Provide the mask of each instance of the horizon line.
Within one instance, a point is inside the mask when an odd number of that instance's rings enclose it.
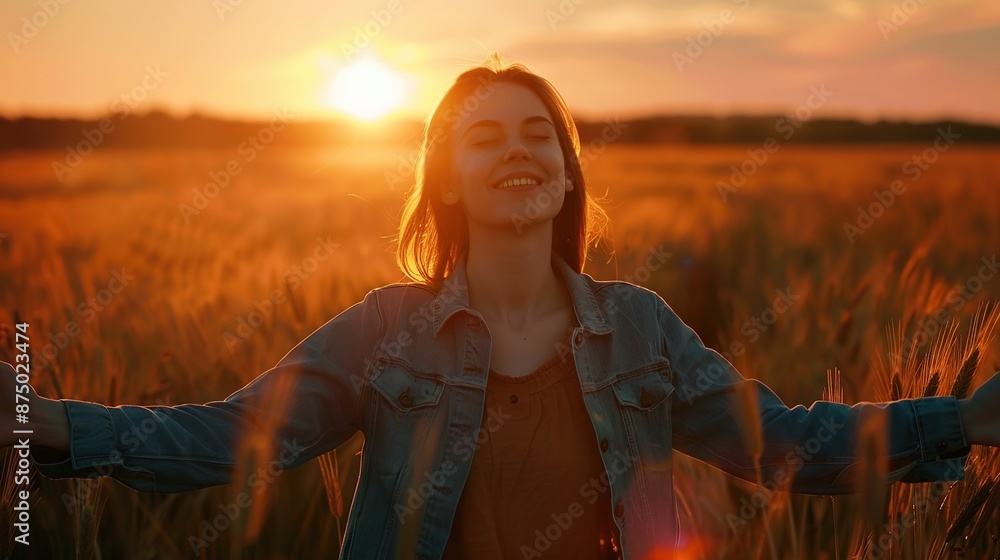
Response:
[[[706,110],[648,111],[599,115],[595,112],[570,112],[575,122],[593,123],[613,119],[628,121],[638,121],[662,118],[762,118],[786,116],[790,112],[779,110],[713,111]],[[939,114],[933,115],[894,115],[886,114],[872,115],[857,113],[840,113],[807,119],[807,121],[852,121],[870,125],[879,123],[908,124],[923,124],[946,121],[1000,128],[1000,118],[978,117]],[[366,126],[379,127],[388,124],[404,123],[408,124],[423,123],[428,118],[407,114],[388,115],[371,121],[363,121],[347,115],[311,115],[294,121],[303,124],[349,124],[353,126]],[[182,111],[153,106],[143,111],[137,111],[133,114],[141,118],[153,115],[165,115],[175,120],[184,120],[195,118],[237,123],[251,123],[266,121],[269,117],[264,115],[250,116],[227,115],[223,113],[194,110]],[[95,122],[114,116],[113,112],[68,115],[56,113],[45,114],[25,112],[16,114],[0,109],[0,118],[10,121],[22,119]]]

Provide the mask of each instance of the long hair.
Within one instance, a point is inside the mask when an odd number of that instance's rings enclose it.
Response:
[[[398,266],[411,280],[439,284],[453,269],[458,259],[468,248],[468,228],[464,211],[459,204],[446,205],[440,198],[451,176],[451,141],[462,121],[500,82],[520,84],[527,87],[539,97],[553,117],[559,144],[564,158],[566,178],[575,187],[565,195],[563,204],[553,223],[553,250],[577,272],[582,272],[590,245],[600,238],[607,223],[607,217],[597,200],[588,194],[579,157],[581,148],[578,131],[564,100],[552,84],[520,63],[505,64],[495,52],[487,61],[462,73],[444,95],[425,124],[421,148],[415,168],[415,183],[409,194],[402,214],[396,258]]]

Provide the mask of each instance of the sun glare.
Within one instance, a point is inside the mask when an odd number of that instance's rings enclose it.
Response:
[[[409,87],[409,80],[400,73],[375,60],[365,59],[350,64],[336,73],[326,90],[324,100],[328,106],[365,121],[374,121],[384,116],[404,103]]]

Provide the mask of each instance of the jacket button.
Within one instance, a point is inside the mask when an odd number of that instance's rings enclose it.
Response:
[[[609,443],[607,439],[603,437],[600,441],[600,448],[602,452],[604,452],[608,451],[609,447]]]
[[[575,335],[574,340],[574,345],[578,348],[582,345],[584,337],[582,332],[579,332]]]
[[[615,506],[614,511],[614,516],[620,519],[624,517],[624,505],[620,500]]]
[[[939,442],[937,445],[937,449],[939,452],[943,452],[947,450],[948,446],[946,442]]]
[[[400,394],[399,399],[400,404],[404,406],[408,406],[412,403],[408,388],[406,391]]]
[[[511,395],[509,399],[510,403],[515,404],[518,402],[518,397],[515,393],[515,395]]]
[[[640,403],[642,407],[650,407],[653,403],[653,395],[647,391],[645,387],[642,386],[640,396]]]

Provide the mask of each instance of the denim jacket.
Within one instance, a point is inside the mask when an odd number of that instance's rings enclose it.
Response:
[[[177,492],[227,483],[239,467],[241,441],[265,441],[283,468],[293,467],[338,447],[359,430],[365,435],[359,480],[340,558],[439,558],[445,546],[478,440],[504,422],[502,410],[483,410],[492,342],[482,315],[469,308],[464,256],[439,289],[411,283],[382,286],[316,330],[273,367],[222,401],[172,406],[109,406],[64,399],[71,427],[69,458],[37,465],[42,474],[54,478],[108,475],[140,491]],[[577,320],[570,347],[552,350],[571,354],[604,466],[623,558],[667,557],[679,535],[671,456],[674,449],[742,478],[799,493],[833,494],[851,491],[859,473],[856,451],[862,416],[877,416],[888,425],[889,481],[960,480],[968,449],[955,397],[937,397],[850,406],[823,401],[789,408],[763,383],[745,379],[719,354],[708,348],[656,293],[625,282],[604,282],[576,272],[556,255],[553,264],[569,288]],[[746,410],[760,419],[761,431],[746,429]]]

